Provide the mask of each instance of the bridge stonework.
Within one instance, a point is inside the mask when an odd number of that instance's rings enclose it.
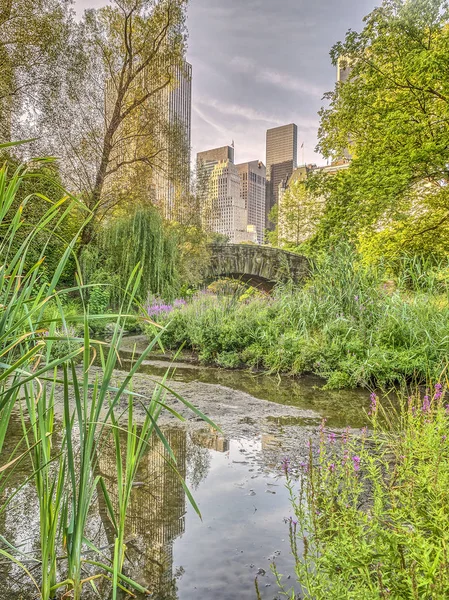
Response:
[[[214,279],[227,277],[241,280],[269,292],[276,283],[291,280],[300,283],[307,278],[309,270],[309,263],[306,257],[293,253],[271,247],[248,244],[210,244],[211,260],[206,279]]]

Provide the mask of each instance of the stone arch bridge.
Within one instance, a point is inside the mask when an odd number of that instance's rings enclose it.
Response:
[[[230,278],[237,279],[266,291],[270,291],[277,282],[292,280],[299,283],[305,280],[309,271],[309,263],[306,257],[279,249],[266,246],[247,244],[210,244],[211,260],[205,279],[210,280],[221,278]]]

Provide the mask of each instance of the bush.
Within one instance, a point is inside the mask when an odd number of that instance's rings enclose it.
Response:
[[[398,413],[383,409],[376,396],[372,395],[371,417],[373,429],[369,435],[366,429],[354,436],[347,431],[338,439],[322,425],[318,449],[310,448],[309,459],[299,467],[299,492],[289,461],[285,460],[283,465],[295,517],[290,519],[290,542],[296,565],[296,574],[305,598],[317,600],[363,600],[391,599],[442,600],[449,597],[449,564],[447,550],[449,539],[449,419],[442,386],[437,384],[432,395],[428,393],[422,398],[417,394],[404,401]],[[291,599],[295,595],[281,588]]]
[[[198,353],[202,361],[219,365],[228,364],[221,356],[233,353],[233,364],[291,374],[313,373],[328,379],[327,388],[337,388],[377,384],[385,386],[403,379],[424,383],[430,378],[438,379],[449,357],[449,295],[431,283],[438,278],[432,273],[426,286],[423,273],[414,292],[400,282],[393,286],[385,285],[386,270],[362,264],[349,246],[336,248],[332,256],[323,256],[314,264],[312,276],[304,288],[287,285],[276,288],[273,297],[258,297],[241,301],[235,296],[215,296],[206,293],[198,294],[179,310],[158,315],[158,321],[169,327],[164,341],[168,346],[177,348],[181,344]],[[417,268],[414,262],[410,268]]]

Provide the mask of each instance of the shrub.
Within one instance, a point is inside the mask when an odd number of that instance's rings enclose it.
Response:
[[[372,394],[371,416],[372,430],[350,435],[348,431],[338,436],[321,428],[319,447],[310,446],[309,459],[299,467],[299,490],[288,459],[282,462],[294,514],[289,522],[291,547],[296,563],[296,576],[305,598],[317,600],[363,600],[391,599],[442,600],[449,597],[449,563],[447,551],[449,540],[449,406],[445,402],[442,386],[437,383],[432,394],[428,393],[422,398],[417,394],[404,401],[399,412],[394,412],[390,406],[384,410],[376,396]],[[285,594],[293,600],[296,596],[283,588],[282,579],[278,574],[278,581]]]

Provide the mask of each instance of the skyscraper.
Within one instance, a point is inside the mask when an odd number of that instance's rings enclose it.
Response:
[[[268,219],[268,215],[271,209],[278,203],[279,185],[284,181],[288,180],[297,165],[297,142],[298,132],[296,124],[291,124],[278,127],[267,130],[266,139],[266,177],[267,181],[266,202],[266,226],[269,227]]]
[[[265,208],[266,186],[266,169],[264,164],[257,160],[237,165],[240,177],[240,194],[245,203],[245,207],[248,214],[248,227],[254,226],[257,238],[257,241],[260,245],[264,240],[265,220],[266,206]]]
[[[189,197],[190,189],[191,119],[191,92],[192,66],[184,60],[181,65],[154,64],[150,68],[143,70],[134,83],[128,101],[133,99],[134,89],[137,99],[149,92],[148,97],[131,116],[123,121],[115,137],[111,154],[111,169],[114,174],[105,189],[111,196],[130,192],[136,194],[142,202],[150,202],[157,206],[165,218],[182,221],[185,204],[185,199]],[[105,103],[107,118],[111,117],[117,93],[113,78],[107,84]],[[161,72],[171,76],[171,84],[159,89]],[[122,165],[119,170],[115,165]]]
[[[234,148],[229,146],[222,147],[198,153],[197,158],[197,174],[199,182],[199,191],[201,206],[201,214],[203,225],[207,230],[225,235],[231,243],[238,243],[246,241],[255,241],[255,232],[248,231],[248,213],[244,199],[241,195],[240,178],[239,171],[234,162]]]
[[[192,65],[185,61],[183,65],[174,67],[174,77],[177,83],[174,88],[164,88],[156,97],[156,102],[163,110],[165,114],[165,127],[161,127],[158,133],[160,146],[166,148],[165,167],[156,171],[153,182],[154,190],[154,202],[159,207],[166,218],[172,220],[183,221],[185,208],[184,200],[190,193],[191,133],[191,105]]]

